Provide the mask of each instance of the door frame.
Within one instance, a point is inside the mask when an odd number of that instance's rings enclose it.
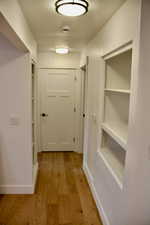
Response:
[[[87,109],[88,99],[88,55],[86,58],[86,63],[80,68],[82,76],[82,87],[81,104],[82,108],[81,123],[81,143],[82,151],[84,155],[83,160],[86,161],[87,157],[87,146],[88,130],[88,113]],[[83,117],[83,114],[85,114],[85,117]]]
[[[80,68],[81,77],[82,81],[81,96],[81,123],[80,121],[81,129],[81,136],[80,134],[81,142],[81,148],[83,153],[84,145],[84,139],[85,129],[84,131],[85,127],[86,118],[87,98],[87,75],[86,64],[84,65]]]
[[[82,145],[81,140],[82,142],[81,134],[82,136],[81,127],[82,111],[82,93],[81,95],[82,89],[82,78],[81,74],[80,69],[72,68],[39,68],[38,71],[38,77],[37,81],[38,85],[37,92],[37,100],[38,98],[37,105],[38,123],[38,140],[39,152],[42,152],[42,146],[41,137],[42,139],[41,130],[41,92],[41,86],[40,82],[41,76],[40,71],[43,70],[47,70],[45,69],[51,70],[55,69],[56,70],[63,70],[61,69],[68,70],[74,70],[75,72],[75,105],[76,109],[75,124],[75,140],[76,138],[75,145],[75,152],[80,153],[82,153],[82,149],[81,147]]]

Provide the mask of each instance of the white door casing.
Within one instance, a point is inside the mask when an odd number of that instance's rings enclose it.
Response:
[[[81,99],[81,145],[82,151],[83,153],[84,145],[84,138],[85,134],[84,136],[85,128],[85,120],[87,109],[86,110],[87,106],[87,73],[86,69],[87,67],[85,64],[80,70],[80,71],[82,82]]]
[[[55,69],[40,69],[40,108],[41,120],[40,118],[41,124],[41,145],[42,151],[71,151],[75,150],[75,121],[76,117],[75,102],[75,80],[76,72],[75,70]],[[45,113],[45,117],[42,116],[43,113]]]

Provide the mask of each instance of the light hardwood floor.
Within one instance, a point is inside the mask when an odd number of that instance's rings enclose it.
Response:
[[[82,156],[76,153],[68,152],[62,153],[64,152],[54,153],[39,153],[39,174],[37,184],[36,193],[33,195],[0,195],[0,225],[102,225],[100,218],[99,218],[97,210],[83,172],[82,169]]]

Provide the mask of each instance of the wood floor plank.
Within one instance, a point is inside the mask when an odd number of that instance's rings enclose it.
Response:
[[[82,205],[84,217],[87,225],[102,225],[102,223],[99,217],[98,212],[93,199],[88,185],[86,180],[82,169],[76,169],[75,173],[76,181],[77,186],[79,195],[81,200],[81,205]]]
[[[69,190],[70,202],[71,212],[72,224],[74,225],[78,224],[79,225],[85,225],[84,221],[83,212],[81,205],[80,199],[79,196],[76,185],[74,175],[74,168],[72,163],[71,158],[72,153],[66,153],[68,154],[64,154],[65,165],[66,177]]]
[[[70,152],[50,152],[46,153],[39,153],[38,160],[39,158],[39,172],[36,190],[36,193],[32,195],[0,195],[0,225],[102,225],[94,202],[88,185],[85,178],[82,168],[82,155],[76,153]]]
[[[58,209],[58,205],[51,205],[53,204],[47,206],[47,216],[48,214],[47,219],[47,225],[59,225],[59,222],[58,211],[59,213]]]

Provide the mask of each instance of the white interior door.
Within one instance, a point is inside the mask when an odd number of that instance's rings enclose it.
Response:
[[[41,91],[41,135],[42,151],[70,151],[74,150],[75,146],[75,88],[75,70],[53,69],[41,69],[40,75]]]

